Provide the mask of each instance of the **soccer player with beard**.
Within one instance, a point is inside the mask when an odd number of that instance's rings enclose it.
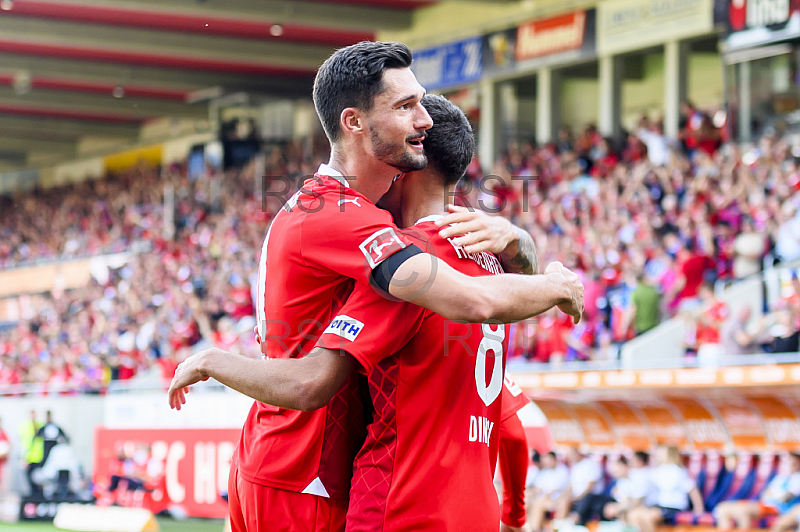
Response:
[[[350,532],[497,531],[502,516],[493,483],[504,410],[501,398],[507,345],[507,326],[498,323],[468,324],[450,321],[435,313],[415,305],[391,301],[366,283],[357,282],[353,294],[316,345],[355,358],[358,370],[366,374],[375,413],[364,444],[355,459],[346,530]],[[503,271],[499,257],[485,251],[472,253],[463,244],[474,240],[474,236],[448,237],[465,233],[466,213],[461,209],[448,220],[459,219],[449,226],[441,210],[473,157],[474,145],[471,129],[462,111],[441,96],[426,96],[422,102],[435,122],[424,143],[429,163],[426,169],[404,175],[380,201],[421,247],[471,277],[498,275]],[[361,331],[355,336],[342,334],[337,322],[357,324]],[[547,268],[545,277],[564,275],[564,268],[558,262]]]
[[[331,160],[289,200],[273,221],[262,248],[257,309],[263,351],[269,360],[253,360],[212,348],[181,363],[169,391],[170,405],[179,409],[189,385],[210,377],[257,400],[248,416],[231,470],[229,489],[232,530],[309,531],[343,529],[353,456],[358,446],[358,427],[364,428],[358,389],[350,374],[355,364],[351,356],[308,356],[320,335],[337,314],[354,283],[374,283],[393,296],[416,303],[452,319],[482,322],[492,319],[515,321],[541,312],[556,302],[578,317],[582,308],[582,286],[565,272],[545,277],[500,275],[479,280],[459,273],[440,260],[423,252],[393,224],[390,215],[373,204],[388,190],[396,174],[421,168],[426,162],[421,142],[432,121],[420,103],[424,92],[410,70],[411,55],[406,46],[395,43],[361,43],[336,51],[318,71],[314,91],[315,104],[332,146]],[[358,337],[360,330],[356,323],[337,323],[344,337]]]

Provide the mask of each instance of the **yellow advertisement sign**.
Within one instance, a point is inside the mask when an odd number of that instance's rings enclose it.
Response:
[[[160,166],[162,163],[162,154],[163,150],[161,145],[153,145],[129,150],[105,157],[104,160],[104,165],[107,172],[118,172],[126,170],[138,164],[143,161],[152,166]]]

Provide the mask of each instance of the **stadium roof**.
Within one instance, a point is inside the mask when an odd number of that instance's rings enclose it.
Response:
[[[435,0],[0,0],[0,169],[27,167],[32,153],[51,154],[61,159],[75,157],[78,140],[90,136],[136,139],[141,124],[154,117],[207,118],[209,102],[200,95],[243,91],[277,97],[308,96],[316,67],[336,48],[374,37],[377,31],[410,28],[414,9],[434,4]]]

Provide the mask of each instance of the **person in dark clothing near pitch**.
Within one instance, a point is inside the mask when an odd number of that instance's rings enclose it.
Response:
[[[52,413],[48,410],[46,413],[46,422],[36,433],[34,438],[41,438],[44,446],[43,453],[42,464],[46,463],[52,448],[59,444],[69,444],[69,438],[60,426],[52,421]]]

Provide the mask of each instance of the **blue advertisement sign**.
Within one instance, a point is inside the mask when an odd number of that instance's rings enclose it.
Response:
[[[483,70],[482,59],[482,37],[476,37],[415,52],[412,68],[420,84],[428,90],[433,90],[465,84],[478,80],[481,76]]]

